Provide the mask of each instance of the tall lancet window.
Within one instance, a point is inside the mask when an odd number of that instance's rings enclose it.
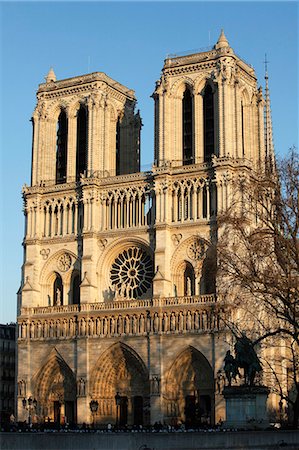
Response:
[[[57,135],[56,158],[56,184],[66,183],[67,163],[67,147],[68,129],[68,125],[66,112],[63,109],[60,114],[58,119],[57,130]]]
[[[212,89],[210,85],[208,84],[205,89],[204,97],[203,101],[204,119],[204,161],[210,161],[211,157],[215,152],[214,145],[214,102]]]
[[[87,112],[85,106],[81,105],[77,115],[77,138],[76,161],[76,181],[80,181],[80,174],[85,172],[87,168],[87,132],[88,128],[87,123]]]
[[[120,120],[119,117],[116,126],[116,175],[120,175]]]
[[[193,101],[191,93],[188,87],[187,87],[184,93],[182,103],[182,108],[183,112],[182,116],[183,124],[183,165],[191,164],[194,162],[193,143],[193,116],[192,112],[193,108]]]

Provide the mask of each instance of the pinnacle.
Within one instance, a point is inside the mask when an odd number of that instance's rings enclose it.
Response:
[[[56,80],[56,76],[52,67],[51,67],[46,77],[45,76],[46,83],[55,82]]]
[[[223,29],[222,29],[219,37],[217,42],[215,46],[215,49],[217,49],[225,47],[229,47],[229,44],[227,39],[224,33]]]

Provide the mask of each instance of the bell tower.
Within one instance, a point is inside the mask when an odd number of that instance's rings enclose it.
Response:
[[[211,50],[184,56],[169,56],[164,62],[161,79],[156,83],[156,88],[153,96],[155,103],[155,163],[158,168],[168,163],[174,166],[182,166],[210,162],[214,156],[219,158],[228,157],[236,160],[245,159],[255,167],[263,166],[265,159],[264,132],[264,103],[261,92],[257,87],[257,82],[254,69],[235,54],[222,31],[216,44]]]
[[[99,229],[103,219],[101,195],[97,191],[98,186],[107,178],[140,172],[140,140],[141,120],[139,112],[135,113],[136,98],[133,91],[120,84],[101,72],[97,72],[63,80],[57,80],[54,72],[51,68],[44,82],[39,87],[37,93],[37,103],[32,119],[33,131],[31,187],[25,186],[23,192],[26,223],[26,233],[24,241],[25,261],[23,268],[22,307],[68,304],[94,300],[98,295],[90,293],[95,289],[90,276],[83,276],[90,270],[84,266],[90,265],[90,254],[86,258],[85,251],[95,254],[98,247],[92,233]],[[49,279],[44,279],[42,273],[45,263],[52,274]],[[56,257],[51,261],[55,253]]]
[[[139,171],[139,147],[141,123],[139,112],[135,115],[134,111],[136,100],[133,91],[116,82],[102,72],[96,72],[91,74],[58,81],[52,68],[46,78],[46,83],[40,85],[37,94],[37,105],[32,118],[33,130],[32,186],[39,185],[61,184],[75,181],[79,181],[81,174],[88,176],[95,174],[100,177],[117,175]]]

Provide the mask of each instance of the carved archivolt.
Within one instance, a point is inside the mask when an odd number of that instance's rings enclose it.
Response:
[[[46,362],[32,379],[32,386],[34,386],[34,396],[37,400],[38,404],[38,409],[37,413],[40,417],[44,417],[53,415],[53,402],[58,400],[61,404],[67,401],[75,401],[76,397],[76,385],[74,373],[67,364],[59,353],[54,349]]]
[[[208,361],[204,355],[192,346],[190,346],[179,354],[165,375],[164,408],[166,416],[175,418],[184,421],[185,419],[185,398],[189,395],[194,395],[194,393],[206,394],[212,397],[214,392],[214,382],[213,371]]]
[[[90,378],[91,382],[90,387],[90,391],[93,398],[114,398],[116,391],[125,392],[129,395],[145,395],[149,393],[149,381],[147,368],[138,354],[130,347],[123,343],[117,343],[108,348],[99,358],[93,371]]]

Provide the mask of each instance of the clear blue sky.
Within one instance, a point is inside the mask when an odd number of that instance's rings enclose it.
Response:
[[[298,145],[298,5],[294,2],[119,2],[74,2],[27,2],[0,4],[1,12],[1,214],[0,293],[1,310],[0,323],[16,320],[16,293],[20,284],[23,256],[22,243],[24,228],[21,192],[22,185],[30,182],[31,144],[31,125],[29,121],[35,106],[35,92],[52,65],[59,80],[65,78],[94,71],[102,71],[128,87],[135,90],[144,125],[142,132],[142,164],[150,164],[153,159],[153,101],[150,97],[154,89],[155,81],[159,78],[164,59],[167,54],[197,49],[215,44],[222,27],[234,51],[254,66],[260,84],[264,86],[264,53],[268,56],[275,147],[277,152],[283,155],[292,144]]]

